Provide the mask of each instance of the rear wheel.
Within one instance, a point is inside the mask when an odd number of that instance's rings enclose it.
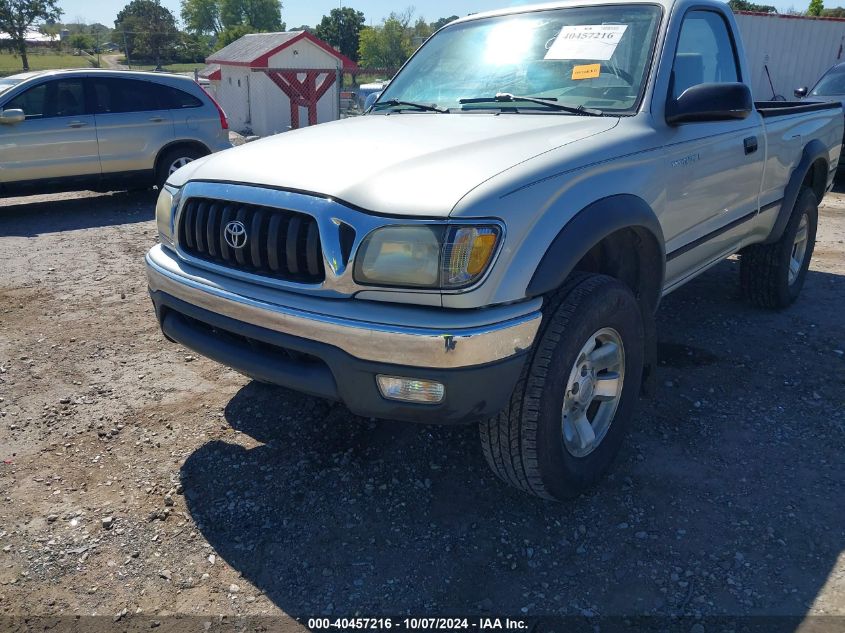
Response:
[[[742,250],[740,261],[740,276],[742,293],[748,301],[764,308],[785,308],[796,300],[803,286],[814,248],[818,218],[818,204],[814,191],[805,187],[800,192],[789,221],[779,241],[771,244],[757,244]]]
[[[169,177],[179,169],[196,159],[208,154],[192,146],[179,146],[170,149],[159,158],[156,176],[156,183],[160,190]]]
[[[601,275],[577,273],[550,300],[533,355],[528,362],[507,408],[498,415],[480,424],[480,436],[484,455],[493,471],[504,481],[531,494],[552,499],[562,499],[575,496],[597,481],[610,465],[619,450],[633,412],[642,379],[644,351],[644,329],[639,305],[630,289],[615,279]]]

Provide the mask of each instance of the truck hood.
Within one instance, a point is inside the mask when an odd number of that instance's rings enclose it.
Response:
[[[506,114],[453,114],[403,113],[399,114],[362,116],[310,127],[273,136],[195,161],[174,174],[169,181],[178,186],[190,180],[206,180],[244,183],[310,192],[331,197],[373,212],[395,215],[446,217],[467,193],[497,175],[536,156],[609,130],[618,123],[618,118],[554,115]]]

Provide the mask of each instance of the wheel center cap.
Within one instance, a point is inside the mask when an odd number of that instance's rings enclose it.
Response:
[[[580,405],[585,406],[592,401],[595,389],[594,381],[590,375],[582,378],[579,382],[579,388],[576,396]]]

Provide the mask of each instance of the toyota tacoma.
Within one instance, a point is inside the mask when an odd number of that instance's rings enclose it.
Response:
[[[558,500],[576,495],[598,479],[618,452],[643,386],[650,384],[655,364],[655,312],[662,297],[730,255],[739,254],[741,291],[753,304],[778,310],[792,304],[802,288],[814,246],[820,201],[832,185],[844,133],[840,103],[753,102],[742,43],[729,7],[715,0],[582,0],[477,14],[451,23],[432,36],[390,81],[366,115],[297,130],[193,161],[170,176],[155,209],[161,241],[146,256],[150,293],[165,337],[261,381],[342,402],[360,416],[434,423],[477,422],[484,456],[499,478],[531,494]],[[362,148],[363,159],[351,160],[344,147]]]

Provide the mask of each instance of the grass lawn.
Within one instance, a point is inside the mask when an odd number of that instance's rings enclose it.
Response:
[[[85,68],[90,66],[86,57],[67,54],[32,52],[28,54],[28,59],[31,70],[41,70],[65,68]],[[22,72],[22,66],[20,58],[8,53],[0,53],[0,75],[8,75]]]
[[[192,72],[196,69],[201,69],[206,65],[203,63],[175,63],[173,64],[166,64],[162,66],[163,70],[167,72],[180,73]],[[155,64],[138,64],[132,63],[130,67],[134,70],[144,70],[151,71],[156,69]],[[126,64],[125,58],[121,58],[117,61],[122,64]]]

